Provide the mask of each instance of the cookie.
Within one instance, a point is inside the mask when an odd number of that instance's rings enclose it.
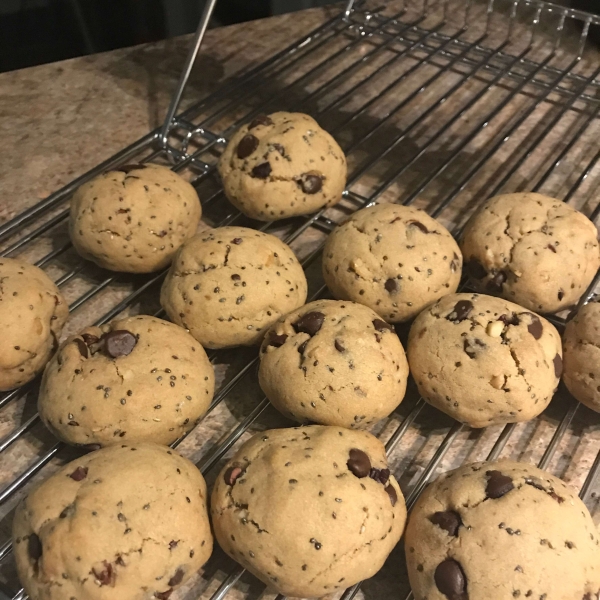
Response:
[[[201,206],[196,192],[192,185],[166,167],[148,163],[144,164],[125,165],[116,170],[107,172],[82,185],[75,193],[71,201],[70,220],[70,234],[74,247],[81,256],[109,270],[136,273],[148,273],[167,267],[181,244],[195,234],[201,215]]]
[[[318,597],[343,589],[375,574],[381,567],[403,532],[406,516],[405,502],[398,484],[389,471],[384,448],[380,441],[367,432],[318,425],[291,429],[270,430],[257,434],[243,445],[218,476],[211,498],[211,513],[215,535],[223,550],[260,579],[284,595],[298,597]]]
[[[208,559],[212,550],[212,538],[207,512],[206,483],[195,465],[168,448],[152,444],[112,446],[86,455],[66,465],[30,493],[17,508],[13,524],[13,546],[19,578],[31,600],[131,600],[168,599],[173,590],[192,576]]]
[[[461,254],[457,244],[446,229],[423,211],[412,207],[390,204],[383,204],[358,211],[329,235],[323,253],[323,276],[328,287],[336,298],[361,303],[376,311],[382,318],[391,323],[404,322],[414,317],[424,308],[446,294],[455,292],[460,281],[462,264]]]
[[[57,287],[42,270],[35,266],[16,259],[0,257],[0,326],[3,338],[0,348],[0,391],[6,391],[22,385],[33,379],[37,373],[41,371],[57,347],[60,333],[68,317],[68,305]]]
[[[562,201],[534,193],[516,193],[497,196],[488,200],[467,224],[460,243],[468,273],[480,292],[497,294],[532,310],[547,313],[554,312],[576,304],[591,282],[600,265],[600,257],[596,227],[588,218]]]
[[[421,313],[411,327],[407,350],[410,369],[420,393],[427,402],[459,421],[476,428],[499,424],[527,421],[540,414],[549,403],[557,387],[562,371],[562,354],[560,337],[553,325],[543,318],[501,298],[475,294],[454,294],[443,298]]]
[[[600,592],[600,552],[596,527],[586,507],[571,488],[559,479],[530,465],[508,461],[493,463],[473,463],[442,475],[422,493],[409,517],[406,533],[405,544],[409,578],[415,600],[507,600],[511,599],[552,600],[597,600]]]
[[[403,347],[392,327],[380,319],[376,313],[367,307],[348,301],[318,300],[284,316],[268,331],[263,342],[260,355],[259,382],[262,389],[273,405],[286,416],[302,423],[313,422],[350,428],[365,427],[389,415],[403,399],[407,386],[408,366]]]
[[[214,393],[214,372],[203,348],[191,335],[177,325],[151,316],[141,315],[116,320],[100,327],[89,327],[66,340],[45,370],[38,400],[38,409],[41,419],[56,436],[69,444],[106,446],[111,444],[149,442],[169,444],[191,430],[208,409]]]
[[[346,182],[347,168],[344,153],[331,135],[322,129],[312,117],[301,113],[276,112],[270,115],[260,115],[242,127],[232,136],[219,161],[218,168],[226,195],[233,205],[249,217],[263,221],[271,221],[288,217],[309,214],[340,202]]]
[[[568,389],[575,398],[596,412],[600,412],[600,305],[596,302],[590,302],[579,310],[576,316],[567,324],[563,337],[563,350],[564,370],[563,379]]]
[[[303,305],[307,294],[307,281],[301,266],[291,249],[275,236],[242,227],[223,227],[204,232],[186,243],[177,254],[161,290],[161,303],[171,320],[187,329],[204,347],[219,348],[260,343],[265,332],[280,316]]]

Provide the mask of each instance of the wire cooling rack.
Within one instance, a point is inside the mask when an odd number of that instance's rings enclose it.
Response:
[[[73,332],[92,322],[102,323],[122,314],[141,312],[163,316],[156,297],[165,273],[137,277],[109,273],[81,260],[73,251],[67,233],[68,200],[75,187],[99,173],[125,162],[150,161],[168,164],[194,184],[202,200],[205,222],[212,226],[232,224],[257,227],[281,237],[293,247],[306,270],[312,299],[327,294],[320,276],[320,252],[326,235],[352,212],[375,201],[392,201],[422,207],[457,234],[481,201],[500,192],[531,190],[561,198],[597,221],[600,209],[600,53],[587,38],[591,28],[600,26],[600,18],[536,0],[447,0],[388,4],[380,11],[349,2],[345,11],[175,118],[179,100],[215,0],[210,1],[163,130],[155,131],[0,227],[0,256],[20,256],[46,270],[70,301],[71,314],[64,333]],[[405,399],[395,413],[371,429],[385,443],[391,465],[411,506],[433,475],[468,460],[511,458],[537,463],[580,488],[582,498],[596,514],[597,475],[600,470],[600,418],[571,398],[562,386],[545,413],[529,423],[471,431],[426,405],[411,385]],[[216,161],[232,131],[255,115],[277,110],[299,110],[311,114],[337,138],[348,157],[349,177],[343,201],[338,206],[310,216],[261,225],[239,214],[225,199],[215,173]],[[45,431],[35,411],[37,381],[0,396],[0,583],[14,600],[27,598],[15,577],[10,540],[10,524],[14,508],[28,488],[77,455]],[[210,352],[219,385],[207,416],[189,435],[175,443],[181,452],[196,462],[210,484],[228,452],[258,429],[290,425],[272,409],[256,385],[257,349]],[[172,598],[250,598],[273,595],[217,549],[201,575]],[[411,599],[399,545],[379,574],[363,584],[339,592],[344,600],[388,594]],[[600,280],[598,274],[581,302],[589,300]],[[566,318],[560,314],[551,319],[561,330]]]

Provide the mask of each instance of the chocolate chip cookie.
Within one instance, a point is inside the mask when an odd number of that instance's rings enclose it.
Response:
[[[600,304],[596,301],[583,306],[574,318],[567,325],[563,336],[564,382],[575,398],[596,412],[600,412]]]
[[[322,129],[312,117],[301,113],[276,112],[270,115],[260,115],[239,129],[232,137],[220,159],[218,167],[226,196],[240,211],[252,218],[264,221],[269,221],[311,213],[340,202],[345,185],[347,169],[344,153],[331,135]]]
[[[403,399],[406,390],[408,366],[402,345],[392,327],[380,319],[376,313],[367,307],[348,301],[319,300],[308,304],[278,320],[265,335],[260,354],[259,382],[262,389],[275,407],[285,415],[302,423],[311,422],[352,428],[365,427],[389,415]]]
[[[539,316],[503,299],[477,294],[453,294],[443,298],[421,313],[411,327],[408,344],[408,358],[411,372],[424,399],[434,406],[461,422],[477,428],[498,424],[527,421],[540,414],[549,403],[557,387],[562,371],[562,354],[560,337],[553,325]]]
[[[171,320],[187,329],[204,347],[219,348],[260,343],[265,332],[280,316],[303,305],[307,294],[307,281],[301,266],[291,249],[275,236],[242,227],[223,227],[199,234],[183,246],[174,260],[161,291],[161,302]]]
[[[422,493],[409,517],[405,542],[409,577],[415,600],[507,600],[515,598],[537,600],[597,600],[600,593],[600,553],[597,530],[587,508],[572,489],[559,479],[530,465],[507,461],[494,463],[473,463],[442,475]]]
[[[201,216],[201,206],[195,188],[167,167],[148,163],[122,166],[116,170],[105,173],[82,185],[75,193],[71,201],[70,234],[75,249],[85,258],[108,270],[136,273],[148,273],[167,267],[178,248],[195,233]]]
[[[201,345],[181,327],[154,317],[143,315],[116,320],[100,327],[89,327],[66,340],[45,370],[38,400],[38,411],[45,425],[60,439],[70,444],[103,446],[120,443],[152,442],[169,444],[189,431],[206,412],[212,399],[214,390],[214,371]]]
[[[406,510],[404,500],[398,484],[389,471],[383,444],[369,433],[335,427],[312,426],[290,429],[272,430],[257,434],[242,446],[218,476],[211,498],[211,512],[216,538],[225,552],[262,580],[284,595],[297,597],[319,597],[347,587],[376,573],[398,541],[404,529]]]
[[[13,545],[19,578],[31,600],[131,600],[166,599],[207,561],[212,551],[212,539],[207,510],[206,483],[195,465],[168,448],[152,444],[112,446],[86,455],[68,464],[31,492],[18,506],[13,523]]]
[[[33,379],[37,373],[41,371],[50,357],[58,346],[58,337],[68,316],[68,305],[57,287],[43,271],[37,267],[17,259],[5,258],[0,257],[0,328],[2,332],[2,342],[0,346],[0,391],[6,391],[22,385]]]
[[[414,317],[424,308],[444,295],[455,292],[461,278],[462,258],[458,246],[448,231],[440,224],[421,210],[411,207],[392,204],[383,204],[358,211],[330,234],[323,251],[323,273],[326,284],[336,298],[361,303],[373,309],[385,320],[393,323],[406,321]]]
[[[493,197],[469,220],[460,242],[469,275],[480,291],[499,295],[532,310],[546,313],[557,311],[576,304],[592,280],[600,265],[600,257],[596,227],[588,218],[562,201],[535,193],[515,193]]]

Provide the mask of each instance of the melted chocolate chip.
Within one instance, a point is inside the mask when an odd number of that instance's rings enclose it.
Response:
[[[434,579],[438,590],[450,600],[467,600],[466,590],[467,586],[466,576],[460,564],[453,559],[449,558],[438,565],[434,574]]]
[[[553,361],[554,369],[556,378],[560,378],[562,374],[563,366],[563,362],[561,356],[557,353],[554,358]]]
[[[75,481],[79,482],[86,478],[88,473],[88,467],[83,467],[79,466],[68,476]]]
[[[460,515],[454,511],[449,510],[447,511],[442,511],[434,513],[429,519],[433,524],[438,526],[452,536],[457,537],[459,528],[463,524]]]
[[[28,539],[28,552],[29,556],[32,560],[37,561],[42,555],[43,550],[41,541],[39,537],[35,533],[31,533]]]
[[[239,143],[237,149],[237,157],[240,159],[244,159],[251,155],[257,148],[259,144],[259,140],[255,136],[251,134],[246,134]]]
[[[455,323],[459,323],[467,319],[469,315],[474,307],[473,303],[468,300],[462,300],[457,302],[452,311],[446,318],[448,320]]]
[[[397,280],[389,278],[391,279],[387,279],[384,285],[385,289],[390,293],[396,292],[398,288]]]
[[[257,165],[251,170],[251,175],[253,178],[266,179],[270,174],[272,170],[269,162],[265,162]]]
[[[284,344],[288,337],[286,334],[276,334],[275,332],[271,332],[269,336],[269,345],[277,348],[282,346]]]
[[[473,258],[464,264],[466,270],[468,274],[471,278],[479,280],[484,279],[487,275],[487,271],[477,259]]]
[[[105,343],[105,348],[106,352],[110,357],[115,358],[122,356],[126,356],[130,354],[134,348],[137,342],[135,335],[126,330],[115,330],[109,332],[103,336]]]
[[[385,330],[393,331],[393,327],[391,325],[384,321],[380,319],[376,319],[372,321],[372,322],[375,329],[380,332],[387,331]]]
[[[497,271],[487,283],[487,288],[493,291],[497,292],[501,292],[504,283],[507,279],[507,274],[503,271]]]
[[[173,587],[179,584],[183,580],[184,574],[184,570],[180,567],[171,578],[168,582],[169,587]]]
[[[334,344],[335,349],[339,352],[341,353],[345,351],[345,348],[339,339],[335,339]]]
[[[361,478],[367,477],[370,473],[371,469],[371,463],[367,454],[361,450],[357,449],[351,449],[349,453],[349,459],[347,462],[347,467],[356,477]]]
[[[389,496],[392,507],[394,507],[396,503],[398,498],[397,493],[394,487],[390,484],[386,486],[385,491],[388,495]]]
[[[99,572],[95,569],[91,569],[96,579],[99,583],[100,587],[109,585],[114,586],[116,575],[113,569],[112,564],[105,561],[103,562],[104,568]]]
[[[131,171],[136,170],[145,169],[147,165],[143,164],[131,163],[133,164],[128,164],[120,166],[114,169],[115,171],[122,172],[126,174],[130,173]]]
[[[84,341],[88,346],[99,342],[100,340],[101,339],[96,336],[88,333],[83,333],[81,337],[82,337]]]
[[[322,175],[316,172],[312,171],[301,175],[300,179],[297,180],[297,183],[304,193],[311,195],[318,193],[322,189],[323,177]]]
[[[260,114],[255,117],[251,122],[248,127],[248,129],[252,129],[260,125],[266,126],[273,125],[272,119],[268,115]]]
[[[320,330],[323,324],[325,316],[323,313],[316,311],[312,311],[304,314],[297,322],[292,325],[297,333],[303,332],[308,334],[312,337]]]
[[[78,349],[81,356],[85,358],[89,358],[89,353],[88,348],[86,344],[82,339],[76,338],[74,341]]]
[[[486,486],[486,494],[489,499],[498,499],[515,488],[511,477],[505,475],[497,470],[491,470],[486,472],[486,476],[489,478]]]
[[[426,226],[420,222],[415,220],[411,220],[407,222],[407,225],[410,226],[415,227],[421,231],[426,234],[430,233]]]
[[[542,337],[543,331],[543,326],[541,320],[535,315],[531,313],[524,313],[530,315],[531,319],[531,323],[527,327],[528,331],[534,338],[534,339],[538,340]]]
[[[231,467],[227,469],[224,475],[224,480],[227,485],[232,486],[234,485],[237,479],[241,476],[243,472],[242,468],[238,467]]]
[[[374,480],[385,485],[388,481],[390,474],[390,469],[382,469],[372,468],[369,473],[369,477]]]

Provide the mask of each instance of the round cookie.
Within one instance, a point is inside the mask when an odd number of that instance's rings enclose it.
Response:
[[[579,310],[576,316],[566,326],[563,337],[563,352],[564,368],[563,379],[568,389],[575,398],[596,412],[600,412],[600,304],[596,302],[590,302]]]
[[[410,369],[420,393],[427,402],[461,422],[477,428],[491,425],[527,421],[540,414],[549,403],[557,387],[562,369],[562,354],[560,337],[553,325],[543,318],[501,298],[475,294],[454,294],[443,298],[422,312],[413,323],[410,331],[407,350]]]
[[[506,600],[515,598],[537,600],[596,600],[600,591],[600,552],[597,529],[586,507],[574,491],[561,480],[530,465],[507,461],[494,463],[473,463],[442,475],[422,493],[409,517],[406,533],[405,544],[409,578],[415,600]]]
[[[196,192],[192,185],[167,167],[147,163],[124,166],[102,174],[81,186],[73,195],[70,213],[70,235],[74,246],[80,255],[109,270],[136,273],[146,273],[156,271],[168,266],[180,245],[195,234],[201,215],[201,206]]]
[[[37,373],[41,371],[58,345],[58,337],[68,317],[68,305],[57,287],[42,270],[35,266],[16,259],[0,257],[0,326],[3,338],[0,348],[0,391],[6,391],[22,385],[33,379]]]
[[[369,433],[335,427],[312,426],[300,428],[272,430],[257,434],[243,445],[218,476],[211,498],[211,513],[215,536],[225,552],[260,579],[287,597],[319,597],[350,586],[375,574],[381,567],[403,532],[406,516],[405,502],[398,484],[388,470],[384,445]]]
[[[529,309],[545,313],[554,312],[576,304],[591,282],[600,265],[600,257],[596,227],[588,218],[562,201],[534,193],[516,193],[497,196],[488,200],[466,225],[460,244],[468,273],[481,291],[498,294]]]
[[[161,303],[171,320],[187,329],[204,347],[219,348],[260,343],[265,332],[280,316],[303,305],[307,294],[307,281],[301,266],[291,249],[275,236],[242,227],[223,227],[201,233],[185,244],[177,254],[161,290]]]
[[[113,446],[88,454],[68,464],[31,492],[17,507],[13,524],[13,547],[20,580],[31,600],[132,600],[167,599],[173,590],[192,576],[210,557],[213,542],[207,512],[206,483],[195,465],[169,448],[152,444]]]
[[[226,196],[238,209],[251,218],[268,221],[312,213],[335,204],[341,200],[346,182],[347,168],[344,153],[331,135],[322,129],[312,117],[301,113],[276,112],[270,115],[260,115],[242,127],[232,136],[219,161],[218,167]]]
[[[392,327],[380,319],[376,313],[367,307],[348,301],[318,300],[284,316],[267,332],[260,353],[259,383],[265,394],[276,408],[285,415],[302,423],[311,422],[352,428],[365,427],[389,415],[403,399],[406,389],[408,374],[408,365],[402,345]]]
[[[328,287],[336,298],[357,302],[372,308],[386,321],[394,323],[407,321],[415,316],[424,308],[444,295],[455,292],[461,277],[462,259],[458,245],[446,229],[423,211],[412,207],[393,204],[383,204],[357,211],[344,223],[333,231],[328,238],[323,253],[323,276]]]
[[[167,445],[191,430],[208,409],[214,393],[214,371],[201,345],[181,327],[154,317],[142,315],[115,320],[100,327],[90,327],[65,341],[44,372],[38,400],[38,411],[43,422],[60,439],[70,444],[103,446],[119,443],[157,442]]]

